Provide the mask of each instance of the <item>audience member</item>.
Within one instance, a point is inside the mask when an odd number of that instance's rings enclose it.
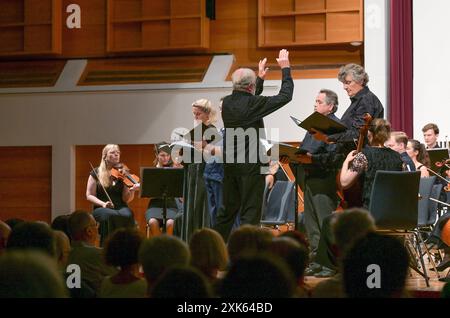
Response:
[[[70,241],[67,235],[62,231],[56,230],[58,231],[53,231],[54,236],[55,240],[56,252],[56,257],[59,269],[64,272],[65,272],[68,260],[68,259],[71,249]]]
[[[203,228],[195,231],[191,237],[189,244],[191,255],[191,265],[199,270],[205,275],[212,284],[214,284],[218,278],[219,271],[224,271],[228,264],[228,253],[226,245],[221,235],[217,232],[208,228]]]
[[[343,272],[344,290],[347,296],[351,298],[395,298],[402,297],[404,293],[406,277],[408,272],[409,258],[408,254],[400,239],[375,233],[370,233],[358,240],[347,252],[343,260]]]
[[[177,298],[181,299],[204,298],[208,298],[212,297],[211,288],[205,276],[196,269],[186,266],[174,266],[166,271],[156,282],[152,290],[150,297],[153,298]]]
[[[114,275],[117,271],[113,268],[106,265],[103,258],[102,249],[95,246],[99,240],[98,224],[92,214],[85,211],[79,210],[71,213],[69,220],[69,229],[72,239],[72,249],[69,255],[68,264],[75,264],[79,265],[82,273],[81,278],[83,286],[85,286],[88,294],[92,289],[94,296],[98,293],[103,279],[107,276]]]
[[[333,248],[337,256],[338,261],[340,264],[346,252],[353,244],[358,239],[370,232],[375,231],[375,223],[368,211],[360,208],[355,208],[336,214],[336,215],[331,224],[333,233],[334,241],[335,242]],[[312,297],[321,298],[341,298],[345,297],[343,287],[342,274],[338,273],[334,276],[318,283],[312,292]]]
[[[36,222],[30,222],[26,221],[19,224],[15,226],[10,234],[7,244],[7,249],[37,249],[46,253],[51,257],[56,258],[56,245],[55,238],[53,232],[47,224]]]
[[[242,226],[233,232],[232,232],[228,242],[228,251],[231,264],[233,263],[239,258],[245,255],[250,255],[255,254],[261,252],[267,251],[274,235],[267,229],[258,227],[251,225],[246,225]]]
[[[177,237],[164,234],[143,241],[139,250],[138,257],[139,261],[142,265],[145,277],[147,281],[149,294],[151,294],[151,289],[159,277],[169,268],[176,265],[187,266],[190,261],[190,254],[188,245]]]
[[[224,278],[221,286],[220,293],[221,297],[228,298],[287,298],[293,296],[295,288],[294,283],[295,279],[292,273],[284,262],[276,256],[261,255],[242,256],[232,264],[230,270]]]
[[[47,253],[43,253],[39,251],[23,250],[9,251],[0,257],[0,298],[60,298],[68,296],[62,277],[57,269],[55,260],[50,258]]]
[[[106,277],[103,281],[99,293],[99,297],[106,298],[142,298],[146,296],[147,290],[147,285],[145,280],[141,278],[139,273],[138,254],[139,249],[143,240],[140,234],[136,229],[124,228],[116,231],[107,239],[104,251],[106,262],[109,265],[120,268],[118,273],[110,277]]]

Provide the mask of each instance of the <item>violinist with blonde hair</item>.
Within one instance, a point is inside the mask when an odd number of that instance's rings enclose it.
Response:
[[[112,169],[116,167],[120,164],[120,149],[118,145],[112,144],[108,144],[103,148],[101,160],[99,166],[91,171],[88,179],[86,191],[86,199],[94,205],[93,215],[99,225],[100,237],[100,243],[103,244],[104,240],[116,229],[124,227],[131,227],[135,226],[135,222],[133,213],[127,204],[133,200],[135,192],[140,189],[140,184],[135,184],[131,187],[126,186],[123,181],[112,176]]]

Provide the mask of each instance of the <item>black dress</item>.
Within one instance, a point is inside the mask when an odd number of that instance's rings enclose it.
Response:
[[[125,227],[135,227],[136,225],[133,214],[127,203],[122,200],[122,195],[124,184],[121,180],[113,181],[110,187],[103,188],[97,178],[98,168],[96,168],[95,171],[91,171],[90,175],[96,180],[96,194],[97,198],[105,202],[109,201],[109,199],[105,192],[106,190],[115,208],[104,208],[100,206],[94,205],[93,216],[99,224],[100,244],[102,245],[107,237],[117,229]]]

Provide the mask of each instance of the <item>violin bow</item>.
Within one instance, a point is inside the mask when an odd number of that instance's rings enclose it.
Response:
[[[90,165],[97,179],[105,193],[108,199],[113,205],[114,206],[113,202],[110,197],[108,193],[105,188],[101,182],[97,173],[91,162],[89,162]]]

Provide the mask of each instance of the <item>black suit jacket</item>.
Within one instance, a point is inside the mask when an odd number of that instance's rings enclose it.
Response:
[[[260,136],[259,129],[265,128],[263,118],[268,115],[277,110],[291,101],[293,93],[294,84],[291,76],[291,72],[290,68],[282,68],[282,82],[280,91],[277,95],[268,97],[258,95],[262,92],[263,82],[258,76],[256,84],[256,95],[242,91],[234,90],[231,95],[225,97],[222,106],[222,118],[226,129],[224,139],[224,160],[226,164],[232,164],[227,157],[232,155],[230,151],[234,152],[233,161],[235,164],[238,158],[237,154],[244,151],[245,157],[245,163],[250,165],[246,167],[239,166],[247,172],[256,172],[255,169],[261,165],[261,161],[253,162],[249,156],[250,150],[249,145],[256,146],[259,155],[259,150],[262,146],[259,141]],[[239,138],[235,138],[230,132],[229,128],[237,129],[241,127],[244,131],[249,129],[255,133],[256,140],[251,140],[248,138],[244,138],[244,134],[240,134]]]

